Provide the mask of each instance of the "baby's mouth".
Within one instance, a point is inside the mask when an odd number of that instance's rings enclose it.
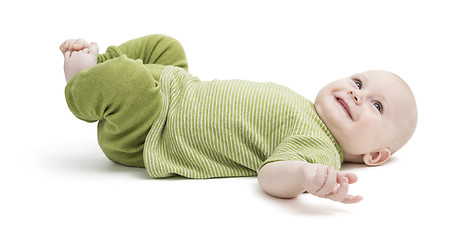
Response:
[[[338,98],[336,96],[336,99],[342,106],[352,120],[353,120],[352,114],[350,112],[348,104],[343,100],[344,99]]]

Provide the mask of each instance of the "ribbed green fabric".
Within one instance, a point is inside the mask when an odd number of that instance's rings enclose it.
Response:
[[[240,80],[214,81],[202,81],[180,68],[167,66],[160,77],[160,81],[163,105],[159,116],[154,122],[146,140],[144,152],[145,166],[152,177],[157,178],[179,175],[190,178],[203,178],[245,176],[256,176],[257,172],[264,164],[275,161],[296,160],[327,165],[339,169],[343,160],[342,149],[317,115],[312,103],[297,93],[285,87],[272,83],[259,83]]]
[[[65,90],[67,105],[77,118],[90,122],[98,121],[98,138],[101,148],[109,159],[128,166],[145,167],[152,177],[157,178],[179,175],[191,178],[205,178],[239,176],[254,176],[263,165],[273,161],[296,160],[329,165],[339,170],[343,157],[341,148],[317,115],[312,103],[297,93],[285,87],[272,83],[259,83],[240,80],[217,81],[201,81],[187,72],[188,65],[181,45],[175,39],[162,35],[151,35],[129,41],[117,47],[113,46],[109,47],[106,53],[98,55],[98,64],[92,68],[78,73],[67,85]]]

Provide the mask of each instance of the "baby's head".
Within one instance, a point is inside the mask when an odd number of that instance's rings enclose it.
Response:
[[[387,161],[391,155],[403,146],[411,137],[415,130],[417,122],[417,110],[414,96],[408,85],[398,76],[390,72],[378,70],[374,70],[356,74],[348,78],[337,80],[327,85],[319,91],[314,104],[318,115],[342,147],[344,154],[344,160],[349,162],[364,163],[371,166],[380,165]]]

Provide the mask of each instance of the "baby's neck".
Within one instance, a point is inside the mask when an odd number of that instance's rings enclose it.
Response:
[[[344,162],[357,163],[364,163],[363,160],[363,155],[357,155],[349,154],[344,151],[343,155],[344,157]]]

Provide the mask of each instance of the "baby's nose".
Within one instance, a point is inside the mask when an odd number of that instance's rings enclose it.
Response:
[[[352,98],[354,100],[355,104],[359,105],[357,106],[361,105],[361,97],[354,91],[350,90],[348,93]]]

